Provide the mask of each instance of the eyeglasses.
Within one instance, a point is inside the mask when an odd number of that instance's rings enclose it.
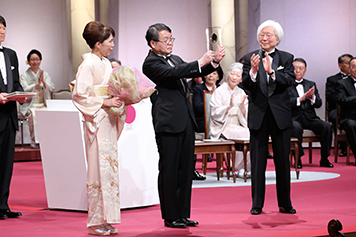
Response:
[[[172,38],[167,39],[163,41],[162,41],[157,40],[156,42],[160,42],[166,44],[166,45],[169,44],[173,43],[175,40],[176,39],[172,37]]]
[[[266,33],[262,33],[258,36],[261,38],[264,38],[266,35],[267,39],[272,39],[270,38],[274,37],[274,34],[269,33],[265,34]]]

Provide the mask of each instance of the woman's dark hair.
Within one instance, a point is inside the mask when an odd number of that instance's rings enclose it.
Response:
[[[3,18],[0,14],[0,23],[3,24],[6,28],[6,22],[4,18],[4,16]]]
[[[86,42],[92,50],[93,49],[94,49],[96,43],[98,42],[102,43],[111,36],[115,37],[115,32],[110,26],[106,26],[100,22],[98,21],[90,21],[85,27],[82,35]]]
[[[165,30],[169,31],[171,34],[171,29],[166,25],[162,23],[157,23],[155,24],[150,26],[147,31],[145,36],[148,46],[151,47],[150,43],[152,40],[155,41],[159,41],[159,32]]]
[[[28,53],[27,58],[27,62],[30,62],[30,58],[32,54],[37,54],[39,57],[41,61],[42,59],[42,55],[38,50],[34,49],[33,49]]]
[[[223,72],[222,68],[220,67],[215,71],[217,71],[219,78],[216,82],[215,84],[218,85],[219,85],[219,84],[223,78],[224,73]],[[202,78],[205,83],[205,76]]]

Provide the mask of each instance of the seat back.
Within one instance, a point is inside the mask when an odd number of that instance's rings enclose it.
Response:
[[[210,103],[212,96],[213,92],[204,91],[204,109],[205,133],[205,139],[209,139],[210,137]]]
[[[52,95],[52,99],[58,99],[67,100],[71,100],[72,98],[72,94],[69,89],[63,89],[56,92],[53,92]]]
[[[340,128],[339,124],[340,112],[341,109],[339,104],[337,102],[336,104],[336,108],[337,112],[336,119],[336,130],[334,134],[334,149],[335,163],[337,163],[338,157],[338,142],[342,141],[346,141],[347,145],[347,156],[346,160],[347,166],[349,163],[350,147],[348,142],[347,139],[345,131],[341,129]]]

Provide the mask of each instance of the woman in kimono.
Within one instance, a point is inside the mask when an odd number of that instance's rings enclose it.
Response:
[[[193,107],[197,124],[198,126],[198,132],[203,132],[205,131],[205,127],[204,104],[204,91],[213,92],[214,92],[216,88],[222,79],[223,77],[223,72],[220,66],[217,70],[203,77],[203,83],[195,86],[193,89]]]
[[[48,73],[40,69],[42,58],[42,54],[38,50],[34,49],[29,52],[27,56],[27,63],[31,66],[20,76],[20,82],[25,92],[34,92],[37,94],[32,97],[28,97],[27,101],[19,107],[19,111],[22,116],[28,118],[29,129],[30,133],[31,141],[31,148],[38,148],[37,143],[38,139],[37,137],[37,133],[35,115],[35,110],[40,109],[46,109],[46,100],[51,99],[51,93],[54,91],[55,87]]]
[[[228,139],[235,139],[242,138],[249,140],[250,135],[247,125],[247,115],[248,101],[246,93],[238,85],[242,80],[242,63],[233,63],[228,70],[227,82],[225,82],[214,91],[210,104],[211,108],[211,121],[210,125],[211,139],[217,139],[221,138]],[[235,168],[238,172],[238,177],[244,178],[244,171],[243,153],[239,151],[236,153]],[[248,176],[250,176],[250,157],[248,152],[248,166],[247,168]]]
[[[88,215],[87,225],[89,234],[96,235],[110,235],[119,231],[110,224],[115,224],[120,223],[119,182],[117,141],[123,128],[124,123],[126,116],[126,108],[123,102],[117,97],[110,98],[107,88],[112,70],[110,62],[106,57],[110,54],[114,47],[113,38],[115,34],[114,30],[110,27],[96,21],[92,21],[87,24],[83,32],[83,36],[92,51],[83,55],[83,61],[78,70],[72,98],[74,104],[84,116],[84,135],[88,168],[87,173]],[[117,107],[121,111],[120,115],[115,115],[110,112],[110,107]]]

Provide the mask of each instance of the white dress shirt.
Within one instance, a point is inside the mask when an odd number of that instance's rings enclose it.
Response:
[[[1,50],[0,52],[0,71],[2,75],[4,82],[5,85],[7,85],[7,78],[6,67],[4,54]],[[0,48],[3,48],[1,45]]]

